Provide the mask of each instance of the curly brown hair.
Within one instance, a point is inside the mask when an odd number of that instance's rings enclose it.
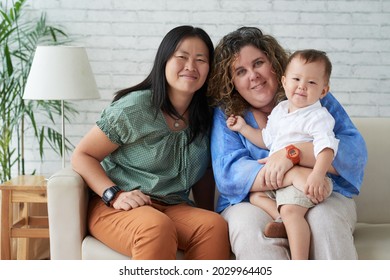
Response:
[[[208,89],[208,95],[211,99],[211,106],[220,106],[224,111],[227,117],[232,114],[237,115],[242,115],[250,106],[240,94],[236,90],[233,83],[234,75],[233,66],[241,49],[246,46],[251,45],[264,52],[268,59],[269,59],[278,79],[279,89],[275,96],[275,104],[286,98],[281,82],[282,77],[287,64],[288,54],[275,38],[269,35],[265,35],[259,28],[253,27],[242,27],[224,36],[215,48],[214,59],[214,64],[211,72]]]

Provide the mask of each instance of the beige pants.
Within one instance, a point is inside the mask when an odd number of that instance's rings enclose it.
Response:
[[[293,186],[287,186],[289,187],[282,188],[275,191],[266,191],[267,196],[272,199],[276,201],[277,206],[278,210],[280,206],[283,205],[289,204],[303,206],[301,207],[309,208],[314,207],[316,204],[313,203],[304,193]],[[328,195],[326,198],[330,196],[333,190],[333,181],[328,177],[326,177],[327,181],[328,181],[329,189],[330,190]]]
[[[183,204],[175,205],[169,205],[154,203],[150,206],[144,206],[127,211],[118,210],[106,206],[96,195],[89,204],[88,224],[90,233],[96,238],[118,252],[130,256],[134,259],[152,260],[163,259],[176,259],[176,252],[178,248],[184,251],[185,259],[196,259],[200,260],[215,259],[230,259],[230,246],[228,237],[227,222],[217,213]]]
[[[354,200],[346,197],[338,193],[333,192],[331,196],[321,203],[310,209],[305,216],[310,226],[311,232],[310,259],[321,260],[325,259],[330,260],[348,260],[357,259],[357,255],[352,234],[355,228],[356,220],[356,206]],[[242,202],[227,208],[221,213],[228,223],[232,250],[237,259],[273,260],[271,259],[281,260],[290,259],[288,240],[281,238],[266,238],[263,234],[266,224],[272,221],[272,218],[264,211],[258,207],[247,202]]]

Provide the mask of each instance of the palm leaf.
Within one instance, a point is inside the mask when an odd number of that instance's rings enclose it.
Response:
[[[23,100],[24,89],[31,66],[32,59],[37,45],[42,43],[49,44],[60,44],[69,41],[65,32],[58,27],[47,25],[46,16],[43,12],[38,19],[32,21],[30,17],[24,18],[24,9],[26,0],[13,1],[9,9],[4,2],[0,3],[0,14],[1,18],[0,29],[0,40],[1,44],[0,51],[1,62],[0,69],[0,92],[1,96],[0,107],[0,129],[1,133],[0,150],[0,180],[9,179],[14,165],[18,165],[20,173],[24,173],[24,159],[21,157],[25,131],[31,131],[39,145],[39,154],[42,161],[44,154],[44,148],[47,144],[58,153],[62,155],[62,134],[49,127],[37,123],[35,114],[45,115],[53,125],[61,114],[61,106],[60,101],[27,101]],[[72,107],[70,103],[66,103],[65,110],[65,120],[69,121],[69,116],[77,113]],[[67,151],[73,147],[67,139],[65,145]],[[28,124],[28,129],[24,129],[24,124]]]

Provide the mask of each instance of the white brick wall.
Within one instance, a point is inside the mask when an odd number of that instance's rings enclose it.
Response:
[[[109,104],[114,91],[141,81],[149,71],[156,49],[162,38],[170,29],[177,25],[188,24],[202,27],[209,33],[215,44],[224,34],[244,25],[258,26],[267,33],[273,34],[287,49],[294,50],[300,48],[318,48],[327,51],[333,63],[333,74],[331,80],[331,89],[351,116],[369,116],[390,117],[390,0],[342,0],[328,1],[314,0],[310,1],[288,0],[265,1],[257,0],[141,0],[34,0],[29,2],[30,11],[37,14],[42,11],[46,12],[49,23],[62,26],[75,42],[86,47],[102,98],[101,100],[76,103],[80,113],[67,127],[66,133],[75,146],[94,123],[103,108]],[[37,153],[32,149],[33,145],[30,139],[27,144],[26,160],[28,173],[35,169],[40,173],[48,175],[61,168],[61,159],[49,150],[44,163],[39,163]],[[68,166],[70,155],[67,155]]]

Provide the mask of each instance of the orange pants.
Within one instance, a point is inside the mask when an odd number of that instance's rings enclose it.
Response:
[[[128,211],[118,210],[107,206],[96,196],[89,202],[88,225],[91,235],[113,249],[134,259],[145,260],[171,260],[176,259],[176,252],[178,248],[184,251],[185,259],[209,260],[230,259],[230,248],[227,223],[220,215],[214,212],[190,206],[186,204],[168,205],[153,202],[152,205],[139,207]]]

